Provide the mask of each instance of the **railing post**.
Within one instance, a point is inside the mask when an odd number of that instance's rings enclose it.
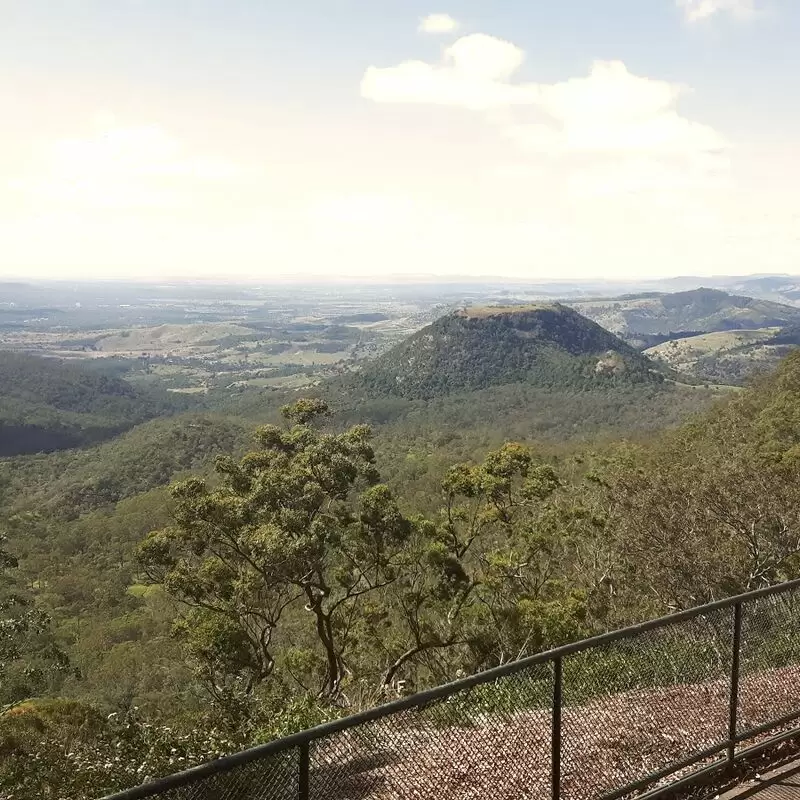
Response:
[[[310,750],[309,743],[306,741],[299,746],[300,751],[299,756],[299,800],[309,800],[310,795],[309,784],[310,762]]]
[[[742,604],[740,600],[734,606],[734,617],[731,671],[730,680],[730,694],[728,744],[728,765],[732,766],[735,760],[736,740],[738,729],[738,703],[740,668],[742,615]]]
[[[562,686],[562,678],[563,666],[561,657],[556,657],[554,661],[554,677],[552,711],[551,752],[551,792],[552,800],[559,800],[561,785],[561,764]]]

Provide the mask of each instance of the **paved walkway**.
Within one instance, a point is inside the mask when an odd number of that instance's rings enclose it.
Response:
[[[719,800],[744,800],[751,797],[757,800],[800,800],[800,761],[795,761],[780,768],[749,781],[720,796]]]

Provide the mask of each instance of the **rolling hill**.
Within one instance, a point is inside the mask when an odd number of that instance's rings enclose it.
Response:
[[[754,330],[773,327],[781,327],[800,322],[800,308],[767,300],[731,294],[717,289],[700,288],[695,290],[671,293],[652,292],[605,299],[586,300],[570,303],[571,307],[636,346],[645,347],[657,345],[666,338],[679,338],[683,335],[734,330]]]
[[[650,383],[662,381],[664,376],[655,371],[653,362],[607,330],[563,304],[476,307],[462,309],[441,318],[417,332],[375,360],[366,364],[354,380],[367,394],[423,399],[520,382],[542,387],[581,388],[619,383]]]

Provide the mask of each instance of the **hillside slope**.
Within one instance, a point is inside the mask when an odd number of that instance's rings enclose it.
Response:
[[[656,360],[661,361],[681,374],[697,380],[736,385],[740,385],[759,373],[773,370],[796,345],[787,334],[776,328],[765,328],[758,330],[743,330],[719,331],[670,340],[645,350],[645,354]]]
[[[79,365],[36,356],[0,351],[0,457],[29,453],[46,452],[97,442],[123,431],[144,420],[185,407],[187,400],[158,393],[140,391],[125,381]]]
[[[648,336],[733,330],[752,330],[771,327],[781,327],[800,321],[800,308],[767,300],[735,295],[715,289],[700,288],[690,291],[671,293],[650,293],[576,302],[569,304],[582,314],[629,341],[645,337],[638,345],[656,345],[657,341],[646,341]]]
[[[355,382],[370,395],[392,395],[410,399],[428,399],[458,392],[479,390],[504,384],[523,382],[542,387],[586,387],[622,383],[658,382],[664,377],[654,372],[652,362],[616,336],[566,306],[545,305],[469,308],[445,316],[414,334],[374,361],[365,365]]]
[[[93,447],[63,452],[17,457],[0,464],[0,491],[5,487],[16,509],[44,510],[57,515],[82,513],[167,484],[179,472],[209,464],[216,454],[233,452],[249,443],[252,433],[250,428],[236,420],[215,415],[190,413],[150,420],[112,439]]]

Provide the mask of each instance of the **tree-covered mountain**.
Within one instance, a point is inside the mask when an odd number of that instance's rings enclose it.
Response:
[[[0,351],[0,456],[52,451],[94,443],[129,429],[138,422],[185,407],[187,400],[160,392],[143,392],[126,381],[80,365],[32,355]]]
[[[661,381],[664,376],[656,372],[652,362],[616,336],[572,309],[560,304],[465,308],[443,317],[414,334],[363,368],[354,381],[353,388],[361,388],[366,394],[397,396],[410,399],[427,399],[465,391],[473,391],[506,384],[522,382],[544,387],[588,388],[622,382],[626,384]]]
[[[580,301],[569,304],[576,310],[606,328],[638,346],[655,346],[659,341],[648,338],[675,335],[668,338],[676,338],[682,334],[732,330],[752,330],[771,327],[781,327],[800,322],[800,308],[768,300],[731,294],[717,289],[700,288],[695,290],[671,293],[653,292],[609,298]]]

